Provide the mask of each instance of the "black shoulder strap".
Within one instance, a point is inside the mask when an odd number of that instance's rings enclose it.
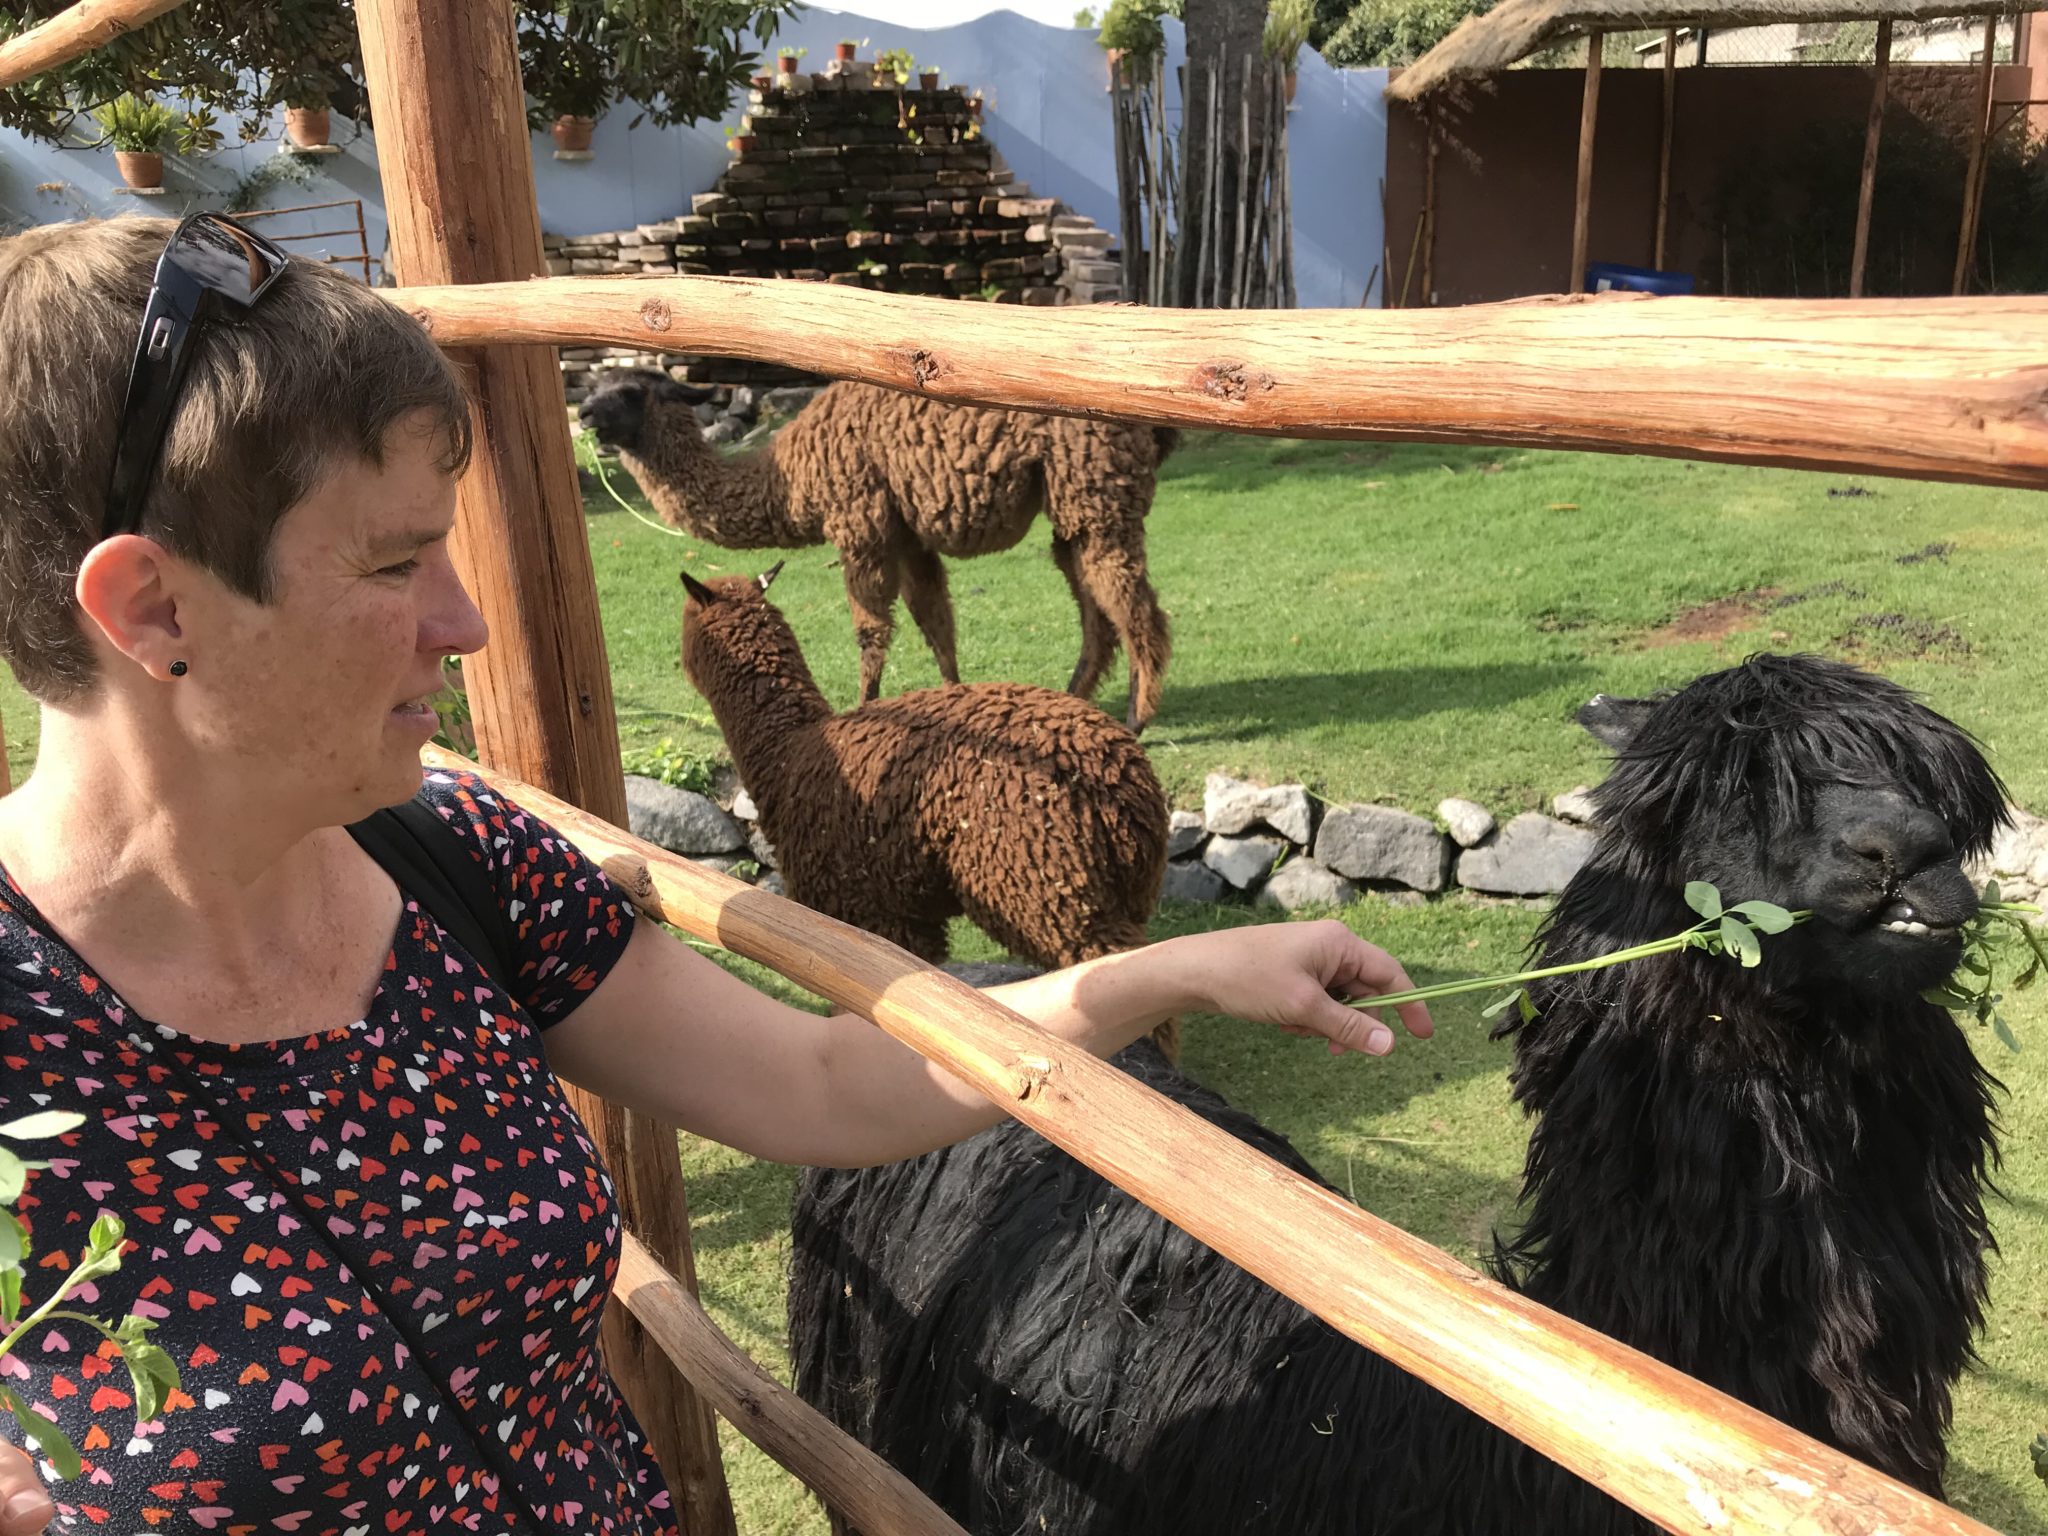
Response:
[[[500,904],[490,873],[424,799],[416,798],[400,806],[381,810],[347,828],[359,845],[503,986],[510,988],[518,974],[516,931]]]

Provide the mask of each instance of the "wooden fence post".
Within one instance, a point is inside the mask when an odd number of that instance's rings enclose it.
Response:
[[[1879,20],[1876,42],[1874,81],[1862,161],[1858,208],[1854,232],[1848,296],[1853,299],[1863,297],[1868,245],[1874,195],[1874,183],[1886,101],[1892,34],[1892,18]]]
[[[1572,254],[1567,293],[1578,294],[1584,289],[1588,258],[1590,205],[1594,160],[1594,146],[1605,34],[1597,29],[1588,33],[1588,52],[1583,95],[1574,204]]]
[[[473,387],[476,451],[459,493],[455,549],[462,573],[491,627],[491,644],[465,666],[480,757],[620,826],[625,824],[624,792],[610,682],[556,356],[547,346],[457,348],[449,354]],[[441,0],[360,0],[357,10],[387,206],[394,273],[401,285],[517,281],[544,271],[524,98],[510,4],[454,4]],[[722,1536],[735,1530],[711,1413],[673,1371],[623,1305],[608,1308],[605,1339],[608,1366],[631,1402],[667,1475],[679,1522],[687,1536]],[[613,1176],[624,1221],[659,1258],[692,1284],[687,1220],[674,1131],[581,1094],[572,1094]]]

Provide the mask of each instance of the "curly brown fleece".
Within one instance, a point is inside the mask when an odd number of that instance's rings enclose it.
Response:
[[[941,556],[972,557],[1013,547],[1043,510],[1053,527],[1053,554],[1081,610],[1082,648],[1067,691],[1090,697],[1121,642],[1132,663],[1127,722],[1137,731],[1156,713],[1170,647],[1168,623],[1147,577],[1144,529],[1160,465],[1179,434],[1144,426],[946,404],[916,395],[846,381],[826,387],[766,449],[728,458],[705,444],[691,406],[702,397],[652,369],[610,373],[581,408],[581,418],[622,460],[665,521],[729,548],[794,548],[830,543],[838,549],[860,652],[863,700],[877,699],[900,594],[949,682],[958,682],[953,613]]]
[[[686,675],[711,706],[794,900],[890,940],[935,964],[948,958],[948,919],[964,914],[1013,954],[1051,968],[1143,944],[1165,866],[1168,814],[1164,793],[1143,750],[1128,729],[1081,701],[1052,690],[1006,683],[943,686],[868,703],[836,716],[816,686],[789,625],[753,579],[727,578],[707,587],[686,576],[682,655]]]

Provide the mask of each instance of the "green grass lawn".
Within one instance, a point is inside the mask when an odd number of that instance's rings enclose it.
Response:
[[[1147,745],[1177,804],[1194,805],[1210,769],[1304,782],[1330,800],[1382,801],[1425,813],[1454,792],[1511,812],[1599,774],[1599,755],[1569,716],[1590,693],[1649,691],[1769,647],[1846,654],[1912,685],[1983,740],[2021,803],[2048,812],[2048,713],[2038,629],[2048,610],[2048,500],[2018,493],[1636,459],[1197,437],[1169,464],[1148,524],[1153,578],[1174,621],[1176,653]],[[1487,1042],[1473,1002],[1440,1008],[1438,1036],[1383,1061],[1329,1060],[1314,1045],[1220,1020],[1191,1020],[1185,1060],[1193,1072],[1289,1134],[1325,1175],[1373,1210],[1469,1259],[1512,1208],[1525,1130],[1506,1097],[1506,1049]],[[2048,1493],[2028,1474],[2026,1445],[2048,1414],[2048,1012],[2029,995],[2010,1014],[2024,1053],[1978,1042],[2007,1084],[2004,1199],[1993,1207],[2001,1254],[1981,1367],[1962,1386],[1953,1441],[1955,1502],[1998,1529],[2048,1536]],[[593,497],[590,529],[625,739],[715,752],[718,733],[678,668],[679,572],[759,571],[774,554],[731,555],[646,528]],[[705,1295],[716,1317],[756,1356],[780,1371],[790,1172],[691,1140],[684,1151]],[[963,676],[1062,685],[1078,650],[1077,619],[1040,527],[1016,550],[952,566]],[[1453,899],[1411,910],[1368,899],[1346,916],[1425,980],[1511,969],[1536,914]],[[828,696],[853,702],[857,655],[831,550],[794,551],[775,589]],[[807,1494],[728,1432],[729,1465],[748,1536],[825,1530]],[[938,680],[920,637],[904,618],[885,685],[894,692]],[[33,718],[9,682],[0,691],[16,778],[33,758]],[[1246,919],[1241,911],[1169,909],[1157,934]],[[1101,701],[1121,713],[1121,672]],[[963,932],[956,953],[986,947]],[[1932,544],[1954,548],[1902,565]]]

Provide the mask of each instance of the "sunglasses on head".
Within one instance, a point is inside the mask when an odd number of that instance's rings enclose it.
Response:
[[[279,246],[219,213],[199,213],[182,220],[158,260],[134,355],[106,500],[102,539],[139,530],[147,490],[160,456],[171,412],[192,356],[193,343],[221,300],[243,311],[253,306],[284,271],[290,259]]]

